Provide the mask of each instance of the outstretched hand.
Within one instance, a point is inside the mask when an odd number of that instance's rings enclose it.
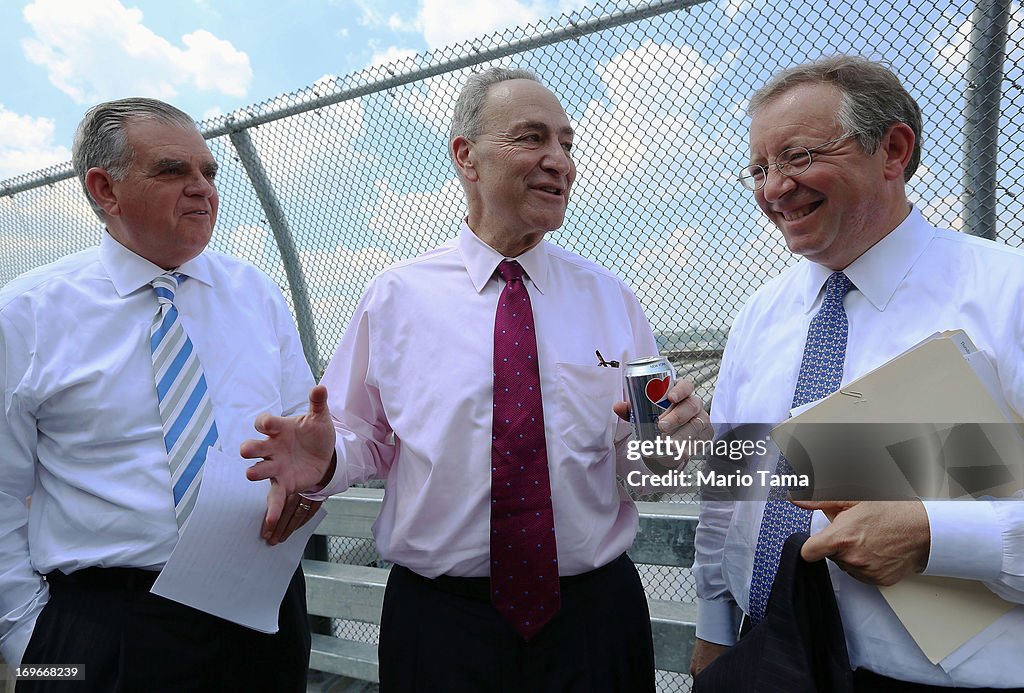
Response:
[[[327,404],[328,396],[327,389],[322,385],[317,385],[310,391],[308,413],[294,417],[282,417],[263,413],[255,420],[255,429],[267,438],[246,440],[239,448],[242,458],[263,459],[247,469],[246,476],[250,481],[271,480],[271,488],[267,501],[268,507],[262,536],[269,539],[277,525],[289,496],[298,492],[310,489],[328,481],[333,474],[334,460],[335,431]]]
[[[800,555],[809,563],[829,557],[843,570],[862,582],[885,586],[892,585],[913,573],[922,571],[926,567],[930,549],[930,529],[926,511],[919,500],[907,501],[793,501],[795,505],[808,510],[822,510],[831,522],[829,526],[806,541]]]

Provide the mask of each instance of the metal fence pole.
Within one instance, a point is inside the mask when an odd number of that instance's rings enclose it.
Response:
[[[308,292],[304,275],[289,225],[257,152],[247,131],[241,130],[229,133],[230,139],[236,150],[270,225],[279,249],[293,299],[297,325],[306,359],[315,376],[319,377],[321,366]]]
[[[999,122],[1001,113],[1000,105],[1010,0],[979,0],[972,14],[971,44],[966,76],[967,80],[964,118],[963,161],[964,177],[962,197],[964,230],[968,233],[995,240],[996,236],[996,206]]]

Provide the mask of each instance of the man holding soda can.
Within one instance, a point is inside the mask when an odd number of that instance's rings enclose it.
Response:
[[[636,534],[638,511],[617,478],[644,466],[625,454],[631,435],[622,371],[629,361],[658,354],[654,337],[637,299],[624,283],[601,267],[544,241],[544,234],[561,226],[577,171],[571,155],[574,132],[557,98],[530,71],[493,68],[470,76],[456,104],[448,149],[467,197],[468,215],[455,241],[385,271],[370,283],[320,385],[310,393],[310,414],[298,419],[262,417],[256,428],[268,438],[243,445],[243,456],[265,458],[251,469],[250,478],[289,478],[297,490],[330,479],[312,498],[322,498],[370,478],[386,479],[385,498],[374,532],[380,555],[393,564],[383,607],[379,653],[381,685],[384,691],[655,691],[650,619],[640,578],[626,553]],[[708,437],[707,416],[689,381],[680,381],[660,395],[670,403],[659,422],[664,435]]]

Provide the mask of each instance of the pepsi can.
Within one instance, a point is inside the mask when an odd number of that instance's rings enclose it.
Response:
[[[658,417],[672,405],[666,395],[675,382],[676,377],[674,368],[666,357],[652,356],[628,362],[625,369],[626,388],[631,408],[631,420],[637,441],[655,441],[659,433],[657,425]]]

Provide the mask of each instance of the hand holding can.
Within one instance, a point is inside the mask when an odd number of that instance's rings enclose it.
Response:
[[[655,356],[628,362],[625,372],[627,394],[630,404],[630,418],[639,450],[647,467],[656,474],[677,468],[692,455],[693,440],[711,439],[712,431],[702,402],[696,395],[693,382],[688,379],[677,381],[673,367],[666,357]]]

